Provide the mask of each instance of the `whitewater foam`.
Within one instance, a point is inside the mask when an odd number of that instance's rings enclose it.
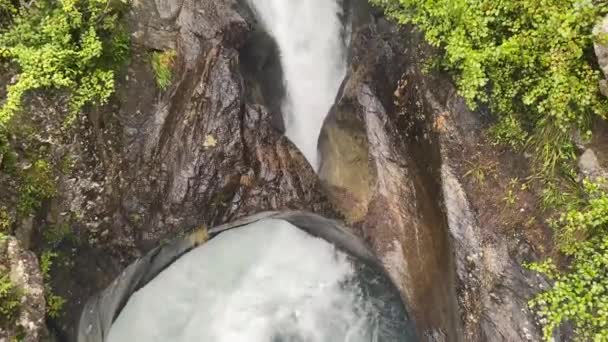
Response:
[[[356,271],[349,257],[324,240],[310,235],[283,220],[264,220],[245,227],[227,231],[183,256],[144,287],[133,295],[113,325],[107,341],[112,342],[152,341],[267,342],[289,341],[324,342],[351,342],[376,341],[379,313],[361,293],[361,288],[354,279]]]

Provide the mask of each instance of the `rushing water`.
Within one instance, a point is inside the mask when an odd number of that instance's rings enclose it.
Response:
[[[412,332],[399,296],[380,272],[342,252],[325,240],[312,236],[283,220],[262,220],[244,227],[227,231],[183,256],[144,287],[133,295],[113,325],[108,338],[109,342],[159,341],[185,342],[196,341],[221,342],[405,342],[412,340]]]
[[[346,59],[344,35],[344,24],[340,19],[343,9],[335,0],[248,0],[253,10],[265,29],[275,40],[279,49],[285,84],[286,95],[282,105],[282,109],[287,137],[297,146],[314,168],[318,170],[319,162],[317,147],[317,141],[325,118],[333,103],[346,72]]]

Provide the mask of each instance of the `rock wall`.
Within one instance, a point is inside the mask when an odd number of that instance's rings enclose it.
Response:
[[[421,72],[425,59],[437,53],[424,44],[421,34],[410,27],[399,28],[377,15],[354,32],[351,71],[335,109],[327,121],[321,144],[324,160],[320,173],[337,208],[357,227],[381,258],[411,306],[421,340],[446,341],[539,341],[541,335],[539,327],[526,303],[532,295],[548,285],[546,281],[521,267],[522,263],[537,260],[550,243],[550,233],[541,218],[529,219],[539,216],[532,193],[522,193],[512,208],[506,208],[503,198],[509,180],[526,177],[526,158],[505,153],[484,140],[484,130],[491,118],[485,111],[471,112],[456,91],[449,77],[443,74]],[[488,183],[483,185],[471,181],[469,166],[484,154],[487,158],[478,163],[501,163]]]
[[[383,19],[373,19],[359,24],[353,35],[351,51],[351,69],[333,112],[329,117],[320,143],[323,161],[319,174],[327,185],[332,199],[343,214],[368,242],[384,263],[409,304],[415,319],[420,339],[438,341],[460,341],[462,334],[456,297],[452,255],[447,233],[447,223],[441,209],[441,199],[436,197],[440,190],[437,179],[438,169],[418,158],[419,154],[429,153],[429,160],[440,156],[430,148],[419,153],[408,137],[411,127],[402,127],[400,106],[395,97],[400,75],[407,69],[407,32],[399,29]]]
[[[336,215],[320,188],[316,175],[301,154],[274,126],[277,118],[267,110],[268,97],[259,90],[268,84],[258,84],[252,74],[265,67],[265,61],[241,61],[251,40],[260,39],[255,22],[239,1],[161,1],[135,1],[131,17],[134,55],[124,78],[119,83],[116,98],[112,104],[83,117],[74,141],[56,148],[67,149],[77,162],[73,172],[59,179],[60,195],[50,203],[47,214],[39,223],[41,233],[47,226],[68,223],[77,238],[61,244],[60,249],[73,259],[73,266],[55,270],[52,281],[58,294],[68,299],[65,315],[51,324],[65,339],[71,339],[84,301],[94,292],[106,286],[131,260],[164,240],[194,227],[211,226],[264,210],[303,209],[332,217]],[[177,54],[173,82],[167,91],[157,90],[149,63],[149,54],[156,49],[176,48]],[[273,58],[268,56],[248,56],[252,58]]]

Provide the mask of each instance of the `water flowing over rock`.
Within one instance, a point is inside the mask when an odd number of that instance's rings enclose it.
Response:
[[[247,8],[237,1],[203,1],[186,0],[178,2],[141,1],[135,2],[132,17],[135,53],[126,78],[118,87],[119,103],[91,114],[74,144],[68,146],[78,158],[86,159],[71,175],[60,180],[60,197],[54,201],[46,219],[52,223],[62,221],[71,212],[71,226],[81,243],[64,246],[78,256],[72,269],[80,275],[75,279],[69,270],[53,276],[60,295],[70,299],[58,328],[70,335],[84,300],[111,280],[128,262],[164,239],[199,225],[212,225],[264,210],[303,209],[331,216],[333,211],[319,187],[314,171],[300,152],[272,126],[273,117],[265,107],[264,98],[255,90],[261,87],[250,75],[255,72],[240,59],[251,39],[256,39],[254,20]],[[177,61],[172,86],[162,94],[156,88],[144,50],[138,55],[137,50],[173,47],[177,47]]]
[[[107,342],[140,340],[153,341],[227,341],[265,341],[366,342],[370,341],[397,342],[413,341],[413,331],[397,290],[375,258],[365,259],[331,240],[315,235],[285,220],[263,218],[247,225],[226,229],[206,242],[183,255],[131,296],[127,304],[109,330]],[[293,213],[291,217],[331,236],[341,236],[343,241],[364,247],[354,236],[330,224],[320,224],[319,219],[305,213]],[[88,324],[103,327],[96,318],[109,316],[103,301],[96,301],[102,304],[89,306]],[[89,333],[82,327],[82,335],[93,341],[101,341],[104,334]],[[128,283],[139,278],[122,275],[118,283]],[[107,296],[111,298],[116,288],[106,289]],[[135,266],[145,265],[147,261],[139,259]]]
[[[318,168],[317,145],[318,137],[325,118],[334,101],[345,74],[346,66],[347,23],[343,23],[339,18],[343,17],[341,3],[333,0],[294,0],[290,1],[278,0],[248,0],[264,28],[274,39],[278,46],[286,89],[282,109],[286,135],[302,152],[314,168]]]

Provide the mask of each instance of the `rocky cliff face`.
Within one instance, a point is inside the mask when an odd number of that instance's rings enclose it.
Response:
[[[76,161],[73,172],[59,178],[59,194],[49,205],[46,215],[38,222],[41,232],[50,225],[69,224],[76,238],[61,244],[60,248],[73,260],[73,266],[56,270],[52,276],[56,292],[68,300],[64,316],[52,324],[60,331],[70,337],[83,303],[92,293],[108,284],[127,263],[162,241],[193,227],[214,225],[264,210],[303,209],[335,217],[320,188],[316,175],[301,154],[273,125],[274,120],[261,89],[266,86],[253,78],[272,56],[253,56],[249,49],[254,39],[261,39],[253,19],[238,1],[185,1],[140,1],[134,3],[132,15],[134,55],[124,79],[120,82],[115,102],[83,118],[73,142],[53,147],[68,151]],[[154,49],[176,48],[177,62],[171,87],[165,93],[156,89],[147,56]],[[242,59],[242,54],[251,57],[246,63]]]
[[[523,262],[535,260],[549,245],[549,233],[541,219],[535,219],[536,201],[531,193],[521,193],[513,207],[506,206],[503,198],[511,179],[525,179],[528,161],[493,146],[484,139],[484,128],[489,120],[488,113],[469,111],[446,75],[422,72],[425,58],[435,53],[423,44],[420,33],[410,28],[399,29],[379,16],[359,27],[353,35],[352,62],[348,80],[332,114],[327,121],[321,144],[324,160],[320,173],[337,207],[367,240],[381,258],[411,306],[421,340],[444,341],[540,341],[540,330],[526,301],[547,283],[521,266]],[[473,167],[483,169],[488,184],[481,184],[471,177]]]

